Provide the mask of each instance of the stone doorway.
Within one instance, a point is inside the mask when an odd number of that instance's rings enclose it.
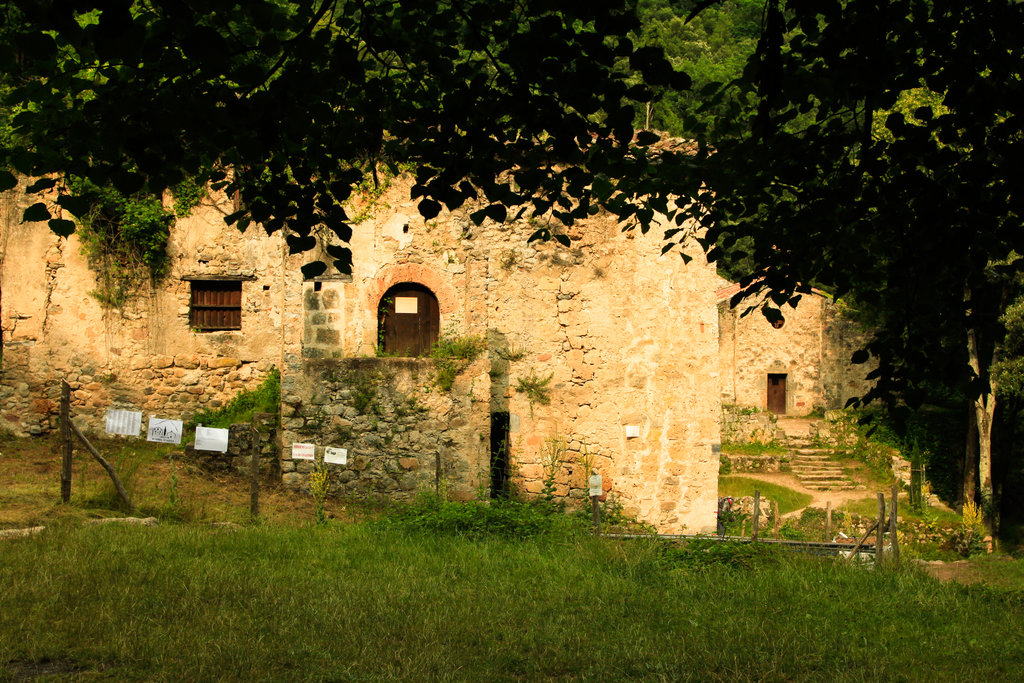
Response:
[[[780,415],[786,414],[787,402],[786,390],[787,374],[775,374],[769,373],[767,376],[767,410],[773,413]]]

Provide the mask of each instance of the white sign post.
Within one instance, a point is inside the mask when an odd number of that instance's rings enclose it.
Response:
[[[601,474],[592,474],[589,478],[589,494],[591,499],[594,530],[595,535],[600,535],[600,519],[599,498],[603,493],[603,479]]]

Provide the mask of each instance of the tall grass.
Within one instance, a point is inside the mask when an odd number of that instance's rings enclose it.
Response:
[[[661,544],[602,541],[584,537],[513,540],[491,537],[472,540],[360,525],[296,529],[257,527],[226,532],[188,525],[151,528],[81,527],[3,543],[0,569],[0,680],[7,662],[67,661],[87,677],[115,680],[508,680],[553,678],[623,680],[813,680],[1013,678],[1024,655],[1024,602],[1018,593],[942,585],[911,571],[867,571],[842,565],[775,556],[772,562],[697,568],[666,555]]]

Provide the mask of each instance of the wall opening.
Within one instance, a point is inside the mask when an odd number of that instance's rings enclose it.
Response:
[[[440,321],[438,301],[435,295],[426,287],[417,283],[406,282],[393,285],[382,297],[378,305],[378,347],[381,352],[390,355],[409,357],[428,355],[433,345],[439,337]]]
[[[506,412],[495,412],[490,415],[491,428],[490,441],[490,494],[491,498],[506,497],[508,493],[510,440],[510,414]]]
[[[781,415],[786,413],[787,399],[786,390],[787,374],[770,374],[767,375],[767,408],[770,412]]]

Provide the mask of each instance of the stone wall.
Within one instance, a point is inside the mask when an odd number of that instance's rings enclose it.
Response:
[[[281,469],[285,486],[307,491],[314,461],[292,459],[292,443],[315,443],[317,462],[323,462],[323,446],[347,449],[347,464],[327,464],[331,495],[407,499],[417,491],[443,488],[452,498],[465,500],[489,494],[489,431],[487,363],[481,359],[463,370],[449,392],[435,386],[435,363],[429,359],[353,358],[337,360],[305,360],[301,375],[291,375],[283,393]]]
[[[777,425],[778,420],[776,416],[769,412],[747,407],[732,405],[722,405],[722,424],[721,431],[723,443],[749,443],[768,444],[778,441],[784,440],[785,436]]]
[[[216,472],[234,472],[247,477],[251,474],[251,464],[253,437],[253,424],[232,424],[229,428],[228,450],[224,453],[214,451],[196,450],[193,442],[185,446],[185,457],[208,470]],[[277,414],[257,413],[254,417],[254,423],[258,431],[259,445],[260,473],[262,478],[278,482],[281,476],[279,459],[280,445],[278,438],[278,418]]]
[[[60,378],[66,378],[73,388],[73,410],[84,425],[99,429],[107,407],[130,408],[163,417],[188,419],[196,410],[220,407],[240,390],[258,385],[272,366],[282,364],[284,284],[290,268],[281,236],[269,237],[256,227],[244,234],[225,227],[222,218],[231,205],[223,196],[210,197],[173,227],[167,249],[171,265],[169,273],[158,282],[144,280],[122,310],[103,308],[93,295],[101,273],[82,253],[78,237],[58,238],[42,223],[21,223],[21,215],[28,202],[20,187],[0,195],[0,325],[3,337],[3,355],[0,370],[0,424],[17,435],[42,433],[55,428]],[[191,279],[227,277],[242,282],[241,331],[195,332],[190,325]]]
[[[169,247],[172,272],[159,283],[147,283],[123,313],[102,310],[88,294],[97,280],[74,239],[56,239],[43,224],[19,225],[21,205],[8,204],[3,244],[17,245],[17,260],[3,251],[1,316],[4,327],[3,415],[20,434],[52,427],[56,379],[66,375],[76,383],[75,404],[97,426],[107,406],[131,407],[168,417],[189,417],[197,408],[218,406],[242,387],[253,387],[273,364],[281,369],[284,414],[282,471],[288,485],[304,487],[309,462],[291,462],[289,445],[297,440],[350,448],[350,464],[334,473],[336,493],[389,492],[400,497],[436,479],[436,455],[441,457],[443,474],[461,497],[487,491],[491,416],[508,416],[509,481],[524,495],[536,495],[544,485],[540,451],[551,436],[565,438],[569,456],[556,475],[556,494],[581,499],[585,483],[578,457],[585,447],[594,454],[607,491],[630,513],[666,532],[713,530],[717,488],[720,403],[717,277],[692,240],[684,245],[693,260],[686,264],[675,251],[664,255],[658,226],[645,236],[627,230],[603,213],[567,229],[574,246],[529,240],[539,227],[561,230],[545,218],[474,225],[465,209],[425,222],[409,195],[410,180],[398,179],[358,213],[369,217],[357,226],[348,245],[353,254],[352,276],[305,281],[298,270],[310,255],[289,256],[280,233],[270,238],[256,228],[238,235],[220,220],[231,205],[217,196],[174,226]],[[379,416],[360,411],[342,376],[371,367],[377,346],[378,305],[390,286],[407,282],[422,284],[437,297],[442,334],[485,339],[485,357],[459,377],[451,396],[429,390],[421,360],[366,372],[381,373]],[[229,277],[242,281],[242,330],[200,334],[189,329],[189,279]],[[399,413],[401,401],[411,396],[429,418]],[[541,400],[526,396],[525,384],[544,384]],[[25,285],[14,292],[8,283],[24,280]]]
[[[351,282],[289,283],[290,296],[302,305],[294,338],[302,353],[285,356],[284,380],[303,377],[313,360],[375,355],[377,340],[377,309],[384,294],[393,284],[412,282],[426,286],[437,298],[443,335],[484,338],[489,372],[470,382],[472,393],[486,392],[482,415],[508,415],[511,483],[523,495],[537,495],[543,486],[541,451],[546,440],[556,435],[567,440],[568,459],[555,478],[557,495],[582,499],[585,485],[578,458],[584,443],[594,452],[609,495],[620,499],[626,511],[667,531],[713,529],[716,500],[719,432],[718,335],[714,270],[688,245],[695,259],[686,265],[677,253],[662,255],[657,229],[645,237],[626,232],[611,217],[599,215],[568,230],[574,246],[568,249],[554,242],[530,242],[538,221],[472,224],[466,210],[443,215],[438,220],[424,221],[410,197],[408,181],[395,180],[352,236],[353,269]],[[548,380],[543,401],[530,401],[522,390],[526,383]],[[477,438],[489,443],[488,423],[482,420]]]

